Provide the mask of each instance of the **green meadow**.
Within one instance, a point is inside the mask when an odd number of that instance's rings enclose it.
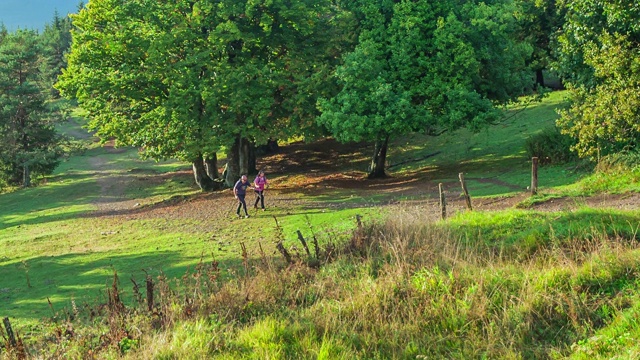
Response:
[[[60,128],[81,144],[50,177],[39,179],[36,187],[0,194],[0,317],[8,317],[31,353],[46,358],[85,358],[90,353],[99,358],[315,358],[319,359],[384,358],[577,358],[638,358],[640,259],[637,245],[640,211],[628,202],[611,209],[586,206],[588,197],[615,194],[633,198],[638,190],[638,169],[613,167],[600,171],[576,162],[541,166],[539,194],[527,196],[532,163],[523,146],[529,138],[554,125],[557,108],[564,105],[564,92],[553,92],[542,103],[525,103],[505,109],[502,121],[476,133],[463,130],[436,136],[415,135],[392,143],[389,159],[391,177],[382,191],[363,180],[357,187],[303,187],[305,170],[271,176],[265,212],[250,210],[251,219],[235,219],[235,201],[228,190],[208,194],[197,191],[187,164],[176,161],[157,162],[140,159],[135,149],[104,147],[83,136],[82,119],[74,116]],[[459,172],[463,172],[474,201],[515,198],[520,200],[491,211],[455,211],[444,221],[432,213],[438,199],[434,189],[441,182],[457,197]],[[137,295],[147,278],[156,283],[155,312],[147,313],[148,303]],[[362,174],[368,156],[354,155],[351,167],[335,168],[336,174]],[[563,200],[574,208],[537,211],[532,206]],[[123,308],[111,309],[113,289],[119,289]],[[280,241],[294,260],[288,265],[275,245]],[[309,256],[298,239],[298,229],[308,242]],[[75,335],[58,336],[71,326]],[[357,217],[365,224],[358,229]],[[20,355],[4,352],[7,358]]]

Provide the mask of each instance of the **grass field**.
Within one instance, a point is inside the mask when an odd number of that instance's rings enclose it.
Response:
[[[206,222],[213,227],[208,229],[197,219],[178,218],[174,219],[137,217],[133,219],[119,216],[103,216],[98,209],[103,200],[123,201],[134,198],[141,207],[151,207],[185,199],[198,194],[191,177],[175,172],[190,168],[186,163],[144,161],[139,158],[135,149],[126,148],[113,151],[87,143],[87,148],[81,155],[69,157],[42,186],[2,195],[0,199],[0,260],[1,296],[0,313],[15,319],[17,325],[32,324],[52,314],[51,303],[54,312],[68,306],[71,299],[79,303],[103,302],[105,285],[110,282],[115,270],[125,282],[132,276],[144,278],[143,270],[155,275],[162,273],[171,278],[178,278],[203,258],[220,261],[224,269],[235,269],[240,261],[240,242],[247,242],[249,248],[255,255],[258,240],[271,250],[276,227],[273,215],[279,219],[283,234],[287,234],[290,244],[296,239],[295,231],[300,229],[308,233],[310,224],[327,239],[339,240],[341,233],[355,225],[354,214],[367,214],[371,210],[361,209],[298,208],[276,209],[245,222],[231,222],[230,217],[235,209],[233,198],[226,194],[225,210]],[[118,178],[132,174],[145,176],[118,186]],[[71,122],[65,128],[72,133],[80,133],[79,124]],[[148,180],[164,174],[169,175],[159,180]],[[115,193],[108,187],[120,187]]]
[[[204,195],[196,190],[187,164],[176,161],[156,162],[140,159],[135,149],[98,146],[80,127],[83,121],[76,117],[59,128],[85,145],[62,163],[53,176],[39,180],[39,186],[0,195],[0,316],[8,317],[29,342],[38,343],[38,336],[75,308],[88,309],[108,302],[106,289],[112,287],[114,273],[118,274],[125,304],[136,303],[131,279],[142,285],[147,275],[165,279],[176,288],[188,289],[203,263],[217,261],[216,292],[202,296],[201,303],[211,311],[184,321],[184,298],[165,311],[175,316],[176,323],[161,334],[123,337],[109,357],[118,357],[137,347],[130,357],[201,358],[216,354],[223,358],[419,358],[527,358],[564,357],[574,352],[577,359],[590,353],[615,354],[626,351],[639,332],[632,319],[637,311],[636,240],[640,219],[637,207],[602,210],[580,205],[586,195],[603,194],[632,194],[638,190],[638,174],[628,171],[615,176],[588,173],[575,163],[541,167],[539,196],[522,198],[530,181],[530,162],[523,148],[526,138],[554,125],[556,108],[563,105],[564,93],[555,92],[542,102],[506,108],[503,121],[476,134],[463,130],[432,137],[415,135],[393,143],[390,150],[391,179],[369,183],[362,181],[368,148],[333,155],[315,171],[290,166],[279,172],[280,155],[265,158],[272,173],[266,212],[250,210],[250,219],[235,219],[235,203],[228,190]],[[352,242],[346,256],[333,259],[320,268],[272,272],[282,260],[274,245],[281,240],[291,253],[305,259],[297,229],[309,240],[315,236],[323,249],[340,248]],[[452,194],[459,193],[458,173],[463,171],[474,201],[489,204],[505,198],[488,212],[455,211],[447,221],[435,221],[430,209],[435,203],[434,187],[443,182]],[[566,198],[578,209],[541,212],[515,209]],[[366,222],[366,245],[353,243],[357,214]],[[83,358],[58,342],[52,346],[52,357]],[[601,338],[618,339],[618,345],[600,345]],[[308,160],[314,152],[299,144]],[[76,349],[96,346],[85,343]],[[95,323],[96,331],[107,331]]]

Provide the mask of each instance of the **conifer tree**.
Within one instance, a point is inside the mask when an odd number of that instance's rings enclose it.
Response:
[[[47,115],[47,110],[45,106],[43,92],[39,84],[41,60],[38,34],[32,30],[20,30],[7,34],[0,43],[0,133],[2,138],[0,142],[0,177],[5,184],[30,186],[32,177],[51,173],[60,160],[61,152],[58,146],[58,137]]]

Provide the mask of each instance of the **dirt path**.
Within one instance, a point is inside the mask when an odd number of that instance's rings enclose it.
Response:
[[[135,180],[134,175],[116,173],[113,169],[109,168],[105,159],[99,156],[96,156],[89,159],[89,164],[95,172],[97,176],[97,182],[100,188],[99,195],[94,202],[97,208],[97,213],[104,214],[117,213],[131,209],[139,205],[139,201],[135,199],[132,200],[125,197],[125,191],[129,183]],[[112,154],[123,153],[127,149],[115,149],[113,142],[107,142],[104,146],[107,152]]]
[[[345,146],[327,140],[312,144],[295,144],[280,148],[278,153],[261,158],[259,167],[265,170],[273,184],[267,192],[267,206],[286,212],[291,209],[364,207],[369,206],[416,206],[436,214],[440,214],[437,185],[418,175],[390,178],[372,181],[365,180],[365,172],[349,170],[366,164],[368,151],[367,147],[355,145]],[[232,217],[236,204],[229,190],[175,198],[151,206],[140,205],[144,199],[126,199],[125,191],[130,182],[164,181],[156,175],[114,173],[105,167],[105,161],[98,156],[91,160],[91,165],[99,175],[100,197],[95,203],[101,216],[115,216],[127,219],[142,218],[189,219],[198,226],[210,231],[223,226],[218,220]],[[534,205],[532,209],[539,211],[573,210],[585,206],[616,209],[640,209],[640,194],[619,195],[600,195],[587,198],[571,199],[567,198],[555,199]],[[474,211],[491,211],[512,208],[530,195],[524,192],[516,196],[473,199]],[[463,197],[447,198],[447,209],[449,214],[465,210],[466,206]],[[312,199],[324,197],[335,199],[335,192],[349,201],[319,202]],[[166,177],[177,176],[184,177],[185,181],[193,181],[190,172],[184,172],[162,175]],[[112,144],[107,144],[107,152],[123,151],[113,148]],[[251,193],[247,198],[248,205],[252,207],[253,199]],[[387,200],[373,202],[373,198],[382,198]],[[400,198],[413,200],[395,200]]]

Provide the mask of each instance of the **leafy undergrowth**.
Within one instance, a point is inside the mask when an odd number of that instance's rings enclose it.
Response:
[[[319,242],[310,235],[294,250],[273,257],[261,251],[254,256],[243,249],[242,264],[230,279],[220,277],[221,263],[205,259],[177,280],[150,276],[142,281],[114,280],[106,290],[105,303],[97,307],[72,306],[19,338],[29,356],[48,358],[148,358],[169,359],[230,358],[320,359],[459,358],[632,358],[636,354],[640,328],[636,319],[640,302],[640,252],[636,235],[640,214],[636,211],[611,214],[588,210],[563,214],[544,214],[510,210],[487,218],[468,212],[445,222],[431,222],[413,208],[397,211],[385,220],[356,227],[347,242]],[[22,347],[9,345],[4,351],[6,358],[19,358]]]

